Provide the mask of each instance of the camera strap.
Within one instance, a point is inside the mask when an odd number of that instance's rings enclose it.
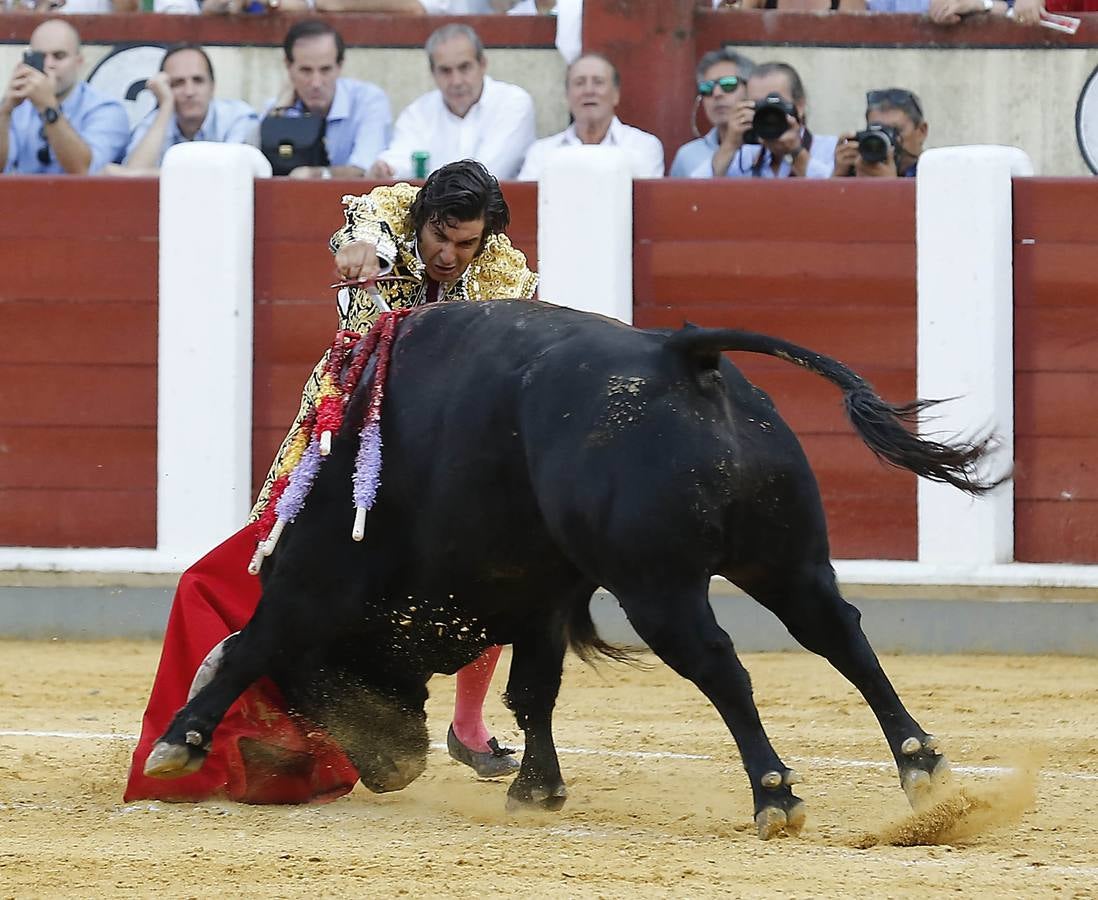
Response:
[[[752,177],[760,177],[764,167],[772,158],[769,150],[764,147],[760,147],[760,152],[757,156],[751,167],[751,173]],[[813,141],[813,136],[810,130],[805,125],[803,132],[802,148],[810,153]],[[788,176],[793,178],[795,174],[791,168]]]

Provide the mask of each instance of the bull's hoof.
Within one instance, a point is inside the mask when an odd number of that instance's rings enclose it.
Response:
[[[360,782],[373,793],[386,793],[402,790],[423,773],[426,767],[426,754],[375,760],[366,772],[360,771]]]
[[[554,812],[560,810],[563,806],[567,797],[567,789],[563,782],[559,782],[555,785],[523,784],[521,778],[512,783],[508,791],[506,806],[507,812],[514,812],[524,810],[541,809]]]
[[[190,744],[181,745],[158,742],[147,757],[143,771],[145,776],[165,779],[182,777],[198,771],[202,766],[206,756],[206,751]]]
[[[774,837],[782,835],[788,835],[795,836],[800,834],[806,822],[806,806],[804,802],[797,800],[788,810],[775,806],[766,806],[755,815],[755,822],[758,835],[761,840],[769,840]]]
[[[922,740],[913,737],[905,740],[901,747],[903,756],[900,769],[901,784],[911,806],[917,810],[929,803],[938,795],[940,788],[949,783],[952,777],[948,760],[940,752],[938,739],[929,735]]]

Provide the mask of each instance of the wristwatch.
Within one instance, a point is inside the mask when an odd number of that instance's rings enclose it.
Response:
[[[60,113],[57,107],[48,107],[43,111],[42,116],[46,125],[51,125],[56,123],[60,117]]]

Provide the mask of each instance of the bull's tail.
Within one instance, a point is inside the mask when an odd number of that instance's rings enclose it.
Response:
[[[689,326],[668,336],[668,345],[678,352],[690,356],[703,366],[716,368],[721,351],[741,351],[770,355],[802,367],[833,382],[842,390],[847,414],[855,430],[874,454],[889,464],[909,470],[924,478],[949,484],[974,495],[989,491],[1010,475],[992,481],[981,479],[976,466],[989,450],[991,436],[940,442],[919,437],[914,431],[923,412],[942,400],[918,400],[898,407],[883,401],[866,381],[840,362],[813,351],[771,336],[732,329],[708,329]]]
[[[566,637],[570,648],[583,660],[589,664],[594,664],[596,654],[601,654],[619,662],[640,665],[638,658],[640,651],[606,642],[599,635],[590,614],[590,600],[575,603],[568,618]]]

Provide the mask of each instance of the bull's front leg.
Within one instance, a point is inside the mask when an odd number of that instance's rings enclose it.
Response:
[[[532,631],[514,642],[506,700],[525,736],[525,747],[519,772],[508,791],[507,810],[513,810],[525,807],[538,807],[556,811],[562,807],[567,796],[552,735],[552,713],[560,688],[566,643],[563,631],[554,627]]]
[[[211,652],[197,674],[187,702],[177,713],[146,759],[143,773],[149,777],[174,778],[190,774],[200,769],[207,755],[215,730],[234,701],[256,680],[271,673],[273,659],[289,645],[288,638],[297,633],[293,624],[285,626],[279,617],[268,615],[262,607],[241,632],[229,636]]]

